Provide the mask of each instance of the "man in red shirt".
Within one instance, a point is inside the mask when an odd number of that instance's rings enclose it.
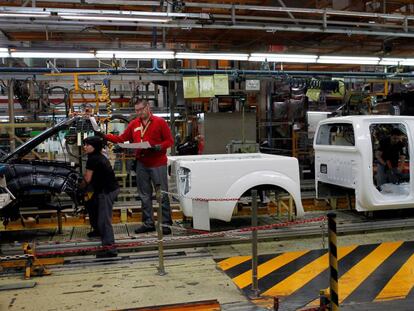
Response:
[[[106,134],[105,138],[114,143],[122,143],[126,141],[134,143],[148,142],[152,148],[146,149],[136,149],[136,173],[137,177],[136,179],[138,191],[142,204],[143,225],[136,229],[134,233],[141,233],[155,231],[153,213],[152,198],[153,186],[159,185],[162,191],[168,191],[167,166],[166,150],[174,144],[171,132],[167,123],[164,119],[153,115],[148,102],[139,100],[135,104],[135,111],[138,117],[131,122],[121,135]],[[168,195],[164,193],[162,196],[162,217],[163,227],[163,234],[170,234],[171,230],[168,226],[172,225],[171,210]]]

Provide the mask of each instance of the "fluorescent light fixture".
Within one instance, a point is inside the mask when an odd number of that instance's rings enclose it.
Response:
[[[362,57],[342,56],[320,56],[317,61],[317,63],[334,64],[347,64],[376,65],[379,63],[380,59],[379,57]]]
[[[11,52],[11,57],[22,58],[46,58],[67,59],[91,59],[95,58],[93,53],[83,52],[84,53],[78,52],[71,53],[67,52],[32,52],[27,51],[23,52]]]
[[[145,22],[162,23],[166,23],[171,21],[171,18],[166,18],[136,17],[126,17],[104,16],[99,16],[77,15],[65,15],[59,14],[59,15],[62,19],[73,20],[96,20],[109,21],[107,22],[114,21],[139,22]]]
[[[169,113],[154,113],[155,116],[166,118],[170,117],[172,115]],[[181,115],[178,113],[174,113],[174,117],[178,117]]]
[[[249,54],[236,53],[193,53],[181,52],[177,52],[175,56],[176,59],[196,59],[217,60],[232,60],[247,61],[249,56]]]
[[[9,17],[26,18],[26,17],[33,18],[42,18],[49,17],[51,13],[47,12],[42,13],[44,14],[36,13],[6,13],[0,12],[0,17]]]
[[[9,51],[8,48],[0,48],[0,57],[10,57]]]
[[[381,58],[379,65],[398,65],[405,61],[407,59],[401,58]]]
[[[249,61],[263,61],[276,62],[307,63],[316,63],[317,57],[317,55],[299,54],[283,54],[261,53],[252,53],[249,58]]]
[[[104,50],[96,52],[96,58],[106,59],[110,59],[114,57],[116,58],[133,59],[174,59],[174,51],[131,51]]]
[[[400,65],[405,66],[414,66],[414,59],[412,58],[407,58],[400,62]]]
[[[0,119],[7,120],[9,119],[9,116],[0,116]],[[18,115],[14,116],[14,118],[25,118],[25,116],[21,115]]]

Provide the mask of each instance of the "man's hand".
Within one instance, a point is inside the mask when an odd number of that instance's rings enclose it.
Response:
[[[155,145],[149,148],[150,150],[155,151],[161,151],[162,149],[161,145],[157,144],[159,145]]]
[[[103,132],[99,131],[94,131],[94,135],[103,138],[101,139],[105,139],[105,134]]]

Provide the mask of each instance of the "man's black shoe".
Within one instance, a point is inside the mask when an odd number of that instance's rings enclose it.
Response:
[[[113,258],[118,256],[118,253],[116,252],[111,252],[105,251],[103,252],[99,252],[96,254],[96,258]]]
[[[163,236],[164,235],[170,235],[172,232],[170,228],[168,227],[162,227]]]
[[[96,237],[100,237],[100,233],[96,231],[91,231],[87,233],[87,236],[90,238]]]
[[[143,225],[139,226],[136,230],[135,228],[135,233],[138,234],[147,232],[151,232],[155,231],[155,227],[153,226],[148,226]]]

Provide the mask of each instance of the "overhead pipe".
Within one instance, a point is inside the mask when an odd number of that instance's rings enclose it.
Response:
[[[101,71],[102,75],[109,74],[133,74],[154,73],[158,73],[166,75],[171,74],[194,75],[226,74],[234,76],[241,75],[275,76],[284,76],[288,75],[293,76],[319,76],[342,77],[369,77],[390,78],[414,78],[414,73],[396,73],[364,72],[352,72],[330,71],[299,71],[277,70],[261,70],[217,69],[213,70],[207,69],[163,69],[158,66],[158,60],[154,59],[151,68],[125,69],[104,69],[104,70],[97,68],[59,68],[60,73],[84,73]],[[52,69],[45,67],[41,67],[37,68],[33,67],[0,67],[0,74],[3,73],[53,73]]]
[[[217,74],[240,75],[251,75],[274,76],[284,76],[288,75],[297,76],[318,76],[353,77],[369,77],[392,78],[414,78],[414,73],[400,73],[396,74],[390,73],[368,72],[341,72],[336,71],[332,72],[328,71],[296,71],[274,70],[211,70],[189,69],[181,69],[177,72],[184,75],[193,74],[197,75],[210,74]]]
[[[384,19],[395,20],[403,20],[408,17],[408,19],[414,20],[414,16],[409,16],[396,13],[384,13],[368,12],[352,11],[329,9],[319,9],[281,6],[264,6],[260,5],[238,4],[200,2],[185,2],[185,6],[189,8],[216,9],[224,9],[231,10],[233,5],[236,10],[249,11],[288,13],[314,14],[359,17]],[[160,1],[138,1],[129,1],[109,0],[104,2],[106,4],[110,4],[134,6],[145,6],[160,7]],[[85,10],[60,8],[45,8],[45,10],[54,12],[79,13],[77,12],[85,14]],[[79,3],[79,0],[44,0],[41,2],[64,3]],[[117,14],[120,11],[108,10],[87,10],[86,12],[90,12],[103,14],[108,12]],[[85,0],[85,4],[101,4],[101,1],[97,0]],[[28,11],[29,8],[24,8],[12,7],[8,10],[17,10]],[[191,17],[197,17],[198,14],[203,17],[202,13],[192,13]],[[124,13],[129,14],[135,12],[127,9]],[[3,7],[3,11],[7,11],[8,7]],[[32,11],[36,11],[36,8],[32,8]],[[169,3],[164,3],[165,7]],[[183,13],[188,15],[191,13]],[[180,13],[174,13],[178,15]]]
[[[394,13],[390,14],[326,9],[314,9],[308,8],[286,7],[283,1],[279,0],[280,6],[266,6],[208,3],[186,2],[186,7],[204,9],[226,9],[231,10],[231,26],[227,23],[186,23],[185,25],[181,22],[159,23],[155,22],[140,22],[139,26],[147,27],[176,28],[184,27],[205,29],[260,30],[272,32],[280,31],[330,33],[353,35],[388,36],[413,37],[414,35],[408,31],[408,22],[414,20],[414,16]],[[0,25],[8,30],[28,27],[32,29],[42,28],[46,25],[53,26],[55,30],[68,30],[67,25],[101,25],[138,26],[136,22],[121,21],[114,24],[114,21],[74,21],[57,21],[44,19],[41,24],[34,25],[31,20],[27,20],[28,25],[19,20],[13,25],[13,21],[8,19]],[[247,18],[261,20],[265,18],[272,18],[274,22],[281,19],[276,17],[260,16],[244,16],[236,15],[236,10],[262,12],[285,13],[289,15],[296,26],[274,24],[262,25],[262,23],[248,24],[241,23],[240,19]],[[25,14],[29,13],[42,15],[46,13],[69,14],[85,14],[85,10],[61,8],[22,8],[5,6],[0,11],[4,13],[12,12]],[[219,15],[213,13],[193,13],[161,12],[157,11],[148,13],[159,14],[177,18],[183,17],[186,19],[193,18],[200,20],[209,20]],[[341,21],[331,20],[327,22],[327,16],[355,17],[380,20],[375,24],[355,22],[345,20]],[[125,16],[138,15],[137,11],[101,10],[86,10],[90,14],[107,14]],[[386,27],[393,28],[399,26],[394,23],[382,23],[381,20],[402,22],[401,31],[374,31],[371,27]],[[310,27],[300,24],[300,22],[308,23],[314,21],[313,17],[316,13],[323,18],[316,23],[323,23],[324,27]],[[153,10],[161,5],[159,1],[140,1],[139,6],[152,6]],[[311,15],[311,20],[296,19],[292,13]],[[343,24],[349,27],[332,27],[331,24]],[[117,5],[125,5],[126,1],[118,1]],[[365,25],[369,28],[360,29],[360,25]],[[52,2],[66,2],[54,0]],[[169,4],[161,4],[164,7]],[[239,22],[236,24],[236,17]]]
[[[414,38],[413,32],[406,32],[403,26],[400,27],[400,31],[394,31],[395,26],[394,24],[389,27],[391,30],[386,31],[374,30],[366,28],[362,28],[357,25],[360,23],[347,23],[338,21],[333,23],[344,25],[343,27],[334,27],[328,24],[326,29],[320,26],[300,25],[284,25],[267,23],[265,26],[263,23],[245,23],[239,22],[233,26],[225,22],[211,24],[195,23],[184,24],[183,22],[160,23],[140,22],[120,22],[115,24],[118,26],[131,26],[169,28],[176,28],[181,29],[186,26],[189,29],[208,29],[243,30],[266,31],[271,33],[278,32],[292,32],[323,33],[344,34],[349,36],[354,35],[381,36],[389,36],[405,38]],[[80,22],[72,21],[70,23],[62,22],[57,23],[54,21],[43,21],[42,24],[33,24],[29,21],[16,23],[11,22],[0,22],[0,26],[8,31],[15,30],[23,31],[28,29],[33,30],[44,30],[45,25],[56,30],[54,31],[67,31],[71,30],[76,31],[83,29],[85,25],[115,26],[113,22],[103,21],[84,21]],[[129,32],[126,30],[102,30],[102,33],[106,33],[115,34],[120,33],[124,34]],[[388,27],[388,24],[382,24],[381,27]],[[128,31],[132,34],[136,34],[136,31]],[[412,29],[407,25],[406,29]],[[372,26],[371,28],[380,26]]]

